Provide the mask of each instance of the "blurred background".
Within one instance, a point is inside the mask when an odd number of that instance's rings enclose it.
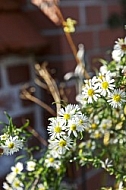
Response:
[[[52,100],[50,94],[46,94],[46,91],[39,88],[34,82],[36,75],[35,69],[34,67],[36,63],[42,64],[46,60],[54,79],[59,83],[62,82],[65,74],[74,70],[76,66],[76,62],[65,36],[60,26],[57,26],[46,17],[39,8],[31,4],[30,0],[0,0],[0,120],[5,121],[4,111],[7,111],[9,115],[13,118],[14,122],[17,126],[21,125],[25,119],[29,119],[31,126],[35,128],[46,140],[47,134],[46,128],[47,126],[47,119],[51,115],[40,106],[28,100],[24,100],[19,96],[23,85],[27,84],[30,86],[35,86],[35,90],[34,94],[49,105],[51,105]],[[116,39],[125,36],[124,24],[126,24],[126,0],[61,0],[59,5],[65,19],[69,17],[77,21],[76,32],[71,35],[77,48],[80,43],[84,44],[85,50],[85,63],[87,71],[94,73],[95,68],[99,68],[100,64],[97,58],[103,58],[110,60],[111,57],[110,52]],[[102,175],[102,171],[83,168],[76,172],[74,166],[70,167],[67,174],[71,181],[76,182],[78,190],[95,190],[99,188],[101,180],[105,180]],[[6,157],[0,157],[0,178],[1,180],[0,189],[2,189],[2,181],[7,172],[10,171],[10,166],[13,164],[14,156]],[[72,83],[69,87],[68,99],[70,103],[75,103],[75,95],[76,97],[75,85]]]

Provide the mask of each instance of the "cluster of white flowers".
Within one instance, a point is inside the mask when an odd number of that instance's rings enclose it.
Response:
[[[16,152],[23,148],[23,140],[19,139],[19,137],[17,136],[10,136],[5,133],[4,134],[0,136],[0,140],[1,142],[0,147],[3,151],[2,153],[5,155],[11,155]]]
[[[25,187],[22,180],[21,181],[20,177],[23,173],[24,166],[23,163],[19,162],[18,162],[15,164],[16,165],[11,167],[11,171],[6,177],[6,182],[3,183],[3,189],[8,190],[24,190]],[[25,168],[27,172],[35,171],[36,162],[32,160],[28,161],[27,160],[26,167],[27,168]],[[39,187],[38,190],[40,189]]]
[[[77,94],[76,100],[82,104],[82,106],[85,106],[87,104],[96,102],[100,99],[98,98],[105,98],[108,103],[114,108],[119,108],[123,104],[126,102],[126,96],[125,89],[119,88],[116,87],[116,82],[115,80],[120,74],[119,72],[121,68],[121,72],[125,77],[126,69],[126,62],[125,58],[126,52],[126,37],[123,39],[121,38],[116,41],[112,53],[112,57],[115,62],[116,62],[114,66],[114,71],[110,71],[107,67],[107,64],[100,67],[98,75],[93,77],[93,78],[88,80],[84,80],[84,85],[82,89],[82,93],[78,95]]]
[[[4,182],[3,185],[3,189],[8,190],[14,190],[12,189],[19,190],[23,190],[24,188],[24,186],[22,182],[18,177],[18,175],[20,175],[23,169],[23,164],[20,162],[19,161],[16,165],[11,167],[11,173],[9,173],[6,177],[6,181],[8,182]]]
[[[77,139],[81,132],[82,132],[88,127],[89,123],[88,118],[83,114],[82,113],[79,106],[77,105],[68,104],[65,108],[61,108],[56,118],[52,118],[50,119],[50,123],[47,130],[49,131],[50,138],[49,141],[49,149],[55,151],[56,153],[57,151],[59,155],[64,154],[65,154],[65,152],[73,147],[73,140],[74,136]]]
[[[122,122],[125,117],[123,111],[125,107],[126,99],[125,83],[126,77],[126,56],[125,58],[126,52],[126,38],[122,39],[118,39],[118,40],[114,46],[112,53],[113,62],[110,62],[110,66],[105,60],[102,66],[100,68],[98,73],[90,79],[84,81],[81,94],[77,95],[76,100],[81,104],[82,108],[86,111],[89,109],[93,110],[91,111],[89,115],[90,123],[91,123],[90,127],[85,130],[89,133],[89,138],[93,140],[95,139],[99,139],[103,138],[103,140],[104,144],[113,143],[117,143],[119,139],[115,141],[114,139],[110,139],[110,135],[113,134],[113,127],[117,129],[122,127]],[[118,79],[120,80],[121,76],[124,81],[123,82],[120,86],[121,82],[117,83]],[[118,121],[119,117],[121,118],[121,121],[118,125]]]
[[[119,38],[118,41],[114,42],[116,43],[114,46],[114,50],[112,52],[112,58],[117,62],[119,62],[121,59],[126,53],[126,36],[123,40],[123,38]]]
[[[108,102],[113,108],[117,108],[121,107],[122,104],[126,102],[126,94],[124,90],[122,89],[116,89],[115,84],[114,85],[115,80],[112,77],[112,73],[109,71],[105,72],[107,73],[102,73],[100,72],[98,76],[94,76],[92,79],[86,80],[84,81],[84,85],[82,89],[82,94],[78,95],[77,97],[77,101],[78,101],[84,106],[87,102],[88,104],[90,103],[97,102],[99,98],[103,98],[106,99],[106,103]]]
[[[111,150],[114,151],[117,144],[121,151],[123,146],[126,142],[125,138],[126,134],[125,130],[123,126],[126,121],[126,110],[124,111],[126,108],[126,93],[125,89],[126,85],[126,38],[122,39],[119,39],[114,46],[112,57],[114,61],[114,69],[112,70],[106,65],[101,66],[98,74],[90,79],[84,80],[81,94],[77,95],[76,99],[81,105],[70,104],[60,109],[57,116],[49,119],[50,122],[47,128],[49,136],[49,142],[47,150],[43,158],[38,161],[32,159],[26,162],[26,166],[24,167],[23,163],[19,162],[14,166],[11,167],[11,172],[6,177],[6,182],[3,183],[3,189],[8,190],[23,190],[27,184],[23,180],[28,179],[29,175],[33,179],[27,189],[32,186],[35,180],[35,189],[39,190],[52,189],[55,176],[50,179],[51,186],[48,185],[48,180],[44,183],[48,175],[53,174],[58,176],[58,172],[64,172],[63,164],[68,161],[79,160],[80,164],[84,165],[87,163],[99,164],[100,167],[103,168],[111,174],[114,174],[114,160],[111,159]],[[23,148],[23,140],[18,137],[18,135],[12,136],[8,133],[5,133],[0,136],[0,149],[4,155],[11,155]],[[119,185],[119,190],[123,190],[123,184],[122,181]],[[71,156],[74,151],[78,152],[72,159]],[[45,171],[48,172],[44,177],[44,181],[42,178],[42,171],[45,175]],[[117,82],[118,77],[125,80],[117,83]],[[111,144],[109,152],[107,152],[107,146]],[[100,149],[103,148],[104,150],[100,155]],[[36,183],[36,176],[39,177]],[[120,155],[124,155],[122,151]],[[105,158],[107,154],[109,158]],[[76,141],[79,140],[80,144]],[[121,132],[117,131],[121,129]],[[105,147],[102,147],[103,143]]]

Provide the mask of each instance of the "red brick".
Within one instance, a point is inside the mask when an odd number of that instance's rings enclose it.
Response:
[[[35,126],[35,117],[33,112],[29,113],[28,113],[24,115],[20,115],[16,117],[13,118],[13,122],[17,127],[21,127],[26,121],[27,120],[29,120],[30,124],[29,125],[34,128]]]
[[[77,65],[75,59],[73,58],[74,59],[68,60],[63,61],[62,65],[63,63],[63,72],[62,70],[63,74],[64,75],[69,72],[74,72],[75,68]]]
[[[54,62],[56,61],[49,61],[49,71],[52,77],[57,81],[61,81],[63,78],[63,73],[64,67],[62,59],[59,61]]]
[[[13,108],[13,106],[16,102],[15,98],[13,94],[9,92],[8,94],[7,91],[5,95],[4,93],[0,95],[0,109],[4,111],[8,110],[12,110]]]
[[[118,4],[114,5],[108,5],[107,10],[108,8],[108,14],[109,16],[114,13],[120,14],[122,10],[121,6]]]
[[[72,53],[71,49],[67,40],[65,34],[61,35],[51,36],[48,37],[49,46],[48,50],[48,54],[53,55],[62,55],[67,53],[68,54]]]
[[[93,32],[91,31],[83,31],[85,32],[81,32],[79,33],[77,32],[73,34],[73,39],[75,43],[76,47],[77,46],[81,43],[84,44],[85,48],[85,51],[88,50],[92,49],[94,46],[93,36]]]
[[[101,187],[105,186],[109,186],[111,184],[112,186],[113,182],[114,184],[113,177],[108,174],[108,173],[103,170],[93,169],[92,172],[97,171],[99,172],[93,175],[88,179],[86,179],[86,190],[94,190],[101,189]]]
[[[27,65],[21,65],[23,64],[19,65],[21,64],[14,66],[9,66],[7,69],[7,73],[10,84],[13,85],[20,83],[28,82],[30,79],[30,73],[29,66]]]
[[[28,107],[33,105],[34,103],[33,102],[29,100],[25,100],[21,99],[22,106],[24,107]]]
[[[96,71],[95,70],[100,68],[101,64],[99,60],[100,59],[104,59],[108,60],[110,56],[107,56],[106,52],[105,52],[102,50],[97,53],[93,54],[89,56],[90,70],[92,72]]]
[[[60,35],[51,36],[53,35],[49,36],[48,37],[48,42],[49,44],[47,53],[51,55],[57,55],[61,54],[60,45],[61,45],[60,40],[61,36],[60,38]]]
[[[63,54],[68,53],[72,53],[72,51],[68,42],[66,38],[65,34],[61,36],[60,39],[60,50],[62,53]]]
[[[84,190],[86,186],[85,175],[85,171],[84,167],[77,167],[79,166],[75,164],[77,163],[69,163],[67,166],[66,178],[70,180],[68,181],[70,181],[72,185],[72,182],[76,184],[77,188],[77,190]]]
[[[84,44],[85,48],[85,50],[88,50],[93,48],[93,33],[90,31],[86,32],[79,32],[81,33],[76,32],[71,35],[72,37],[73,42],[76,48],[77,49],[78,49],[78,45],[81,43]],[[72,51],[68,42],[69,41],[67,41],[65,36],[62,36],[61,39],[60,48],[62,53],[72,53]]]
[[[1,69],[0,71],[0,89],[2,86],[2,82],[1,73]]]
[[[61,61],[53,62],[49,62],[50,71],[51,70],[53,70],[53,76],[52,74],[53,78],[55,78],[57,80],[62,81],[64,76],[67,72],[73,72],[76,66],[76,60],[75,62],[74,58],[70,60],[62,60],[61,58]]]
[[[47,29],[51,30],[52,29],[57,29],[60,27],[54,24],[41,10],[35,10],[31,11],[32,10],[26,12],[27,19],[28,17],[31,21],[32,19],[33,24],[35,24],[35,27],[40,30]]]
[[[77,21],[77,24],[79,24],[79,9],[76,5],[76,7],[71,5],[70,7],[64,6],[66,7],[61,7],[61,11],[63,16],[65,20],[68,18],[69,18],[73,19]]]
[[[72,53],[72,51],[68,41],[65,35],[65,34],[62,35],[48,36],[48,41],[49,45],[48,50],[48,54],[53,55],[59,55],[68,54]],[[71,37],[77,49],[78,44],[83,43],[85,46],[86,50],[94,48],[93,47],[93,32],[91,31],[86,31],[82,32],[76,32],[71,34]]]
[[[99,43],[100,47],[106,47],[106,48],[110,47],[112,48],[115,42],[118,38],[124,37],[124,33],[123,29],[112,29],[114,30],[109,29],[106,29],[99,31]]]
[[[76,95],[76,89],[74,84],[73,86],[70,86],[69,88],[69,86],[64,89],[68,100],[68,103],[74,104],[76,101],[75,99]]]
[[[95,6],[97,5],[93,6],[88,6],[85,8],[86,12],[86,20],[87,24],[91,25],[92,24],[101,24],[103,22],[102,19],[102,10],[100,6]]]

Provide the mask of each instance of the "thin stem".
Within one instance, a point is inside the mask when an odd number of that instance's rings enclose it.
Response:
[[[72,38],[70,33],[65,32],[65,35],[68,42],[70,46],[72,51],[77,64],[79,65],[79,64],[83,65],[83,68],[84,66],[81,61],[77,56],[77,50]],[[62,27],[64,27],[64,23],[65,21],[63,16],[58,6],[57,8],[57,12],[60,19],[61,19]],[[89,79],[90,77],[88,73],[85,68],[84,69],[84,74],[85,78]]]
[[[35,190],[37,184],[39,180],[39,178],[36,178],[33,183],[31,189],[31,190]]]
[[[39,105],[49,112],[51,115],[56,116],[56,114],[54,110],[49,106],[45,103],[41,101],[41,100],[30,94],[27,90],[23,89],[21,96],[23,99],[26,99],[31,101]]]
[[[36,130],[29,126],[29,127],[26,129],[34,135],[32,136],[35,136],[43,145],[47,146],[48,144],[44,138],[41,137],[43,136],[40,136],[38,132]]]
[[[46,83],[53,98],[56,104],[56,110],[58,115],[59,109],[60,111],[61,106],[60,102],[61,102],[60,94],[56,83],[55,81],[51,76],[47,70],[46,65],[47,67],[47,62],[44,62],[41,67],[37,64],[36,67],[35,67],[39,75],[43,78]]]

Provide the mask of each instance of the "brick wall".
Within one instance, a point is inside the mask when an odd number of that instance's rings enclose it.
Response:
[[[0,116],[1,120],[3,117],[4,111],[7,111],[15,120],[15,122],[20,115],[20,122],[16,122],[18,125],[21,124],[21,117],[23,120],[23,115],[25,120],[26,116],[25,116],[26,114],[29,119],[32,119],[32,125],[33,123],[36,127],[42,125],[42,123],[41,119],[37,120],[34,118],[36,118],[38,114],[40,118],[40,115],[39,110],[37,105],[30,103],[29,104],[24,101],[20,98],[20,93],[22,86],[26,83],[27,83],[32,86],[34,85],[34,81],[35,75],[34,66],[35,62],[33,58],[29,56],[24,57],[16,56],[6,56],[5,58],[1,58],[0,61],[1,80],[0,93]],[[39,91],[37,91],[37,95],[40,96]],[[35,115],[34,117],[32,116]],[[38,122],[39,124],[36,123]]]
[[[31,86],[35,86],[34,82],[35,74],[34,67],[35,61],[32,56],[19,56],[15,55],[11,56],[10,55],[5,57],[4,56],[0,58],[0,111],[0,121],[7,122],[6,115],[5,117],[4,111],[6,111],[13,119],[14,124],[18,126],[20,126],[24,123],[25,119],[29,119],[30,121],[30,125],[38,131],[42,136],[46,138],[46,133],[44,125],[43,126],[42,110],[39,106],[29,101],[24,100],[20,98],[20,92],[23,85],[27,83]],[[10,167],[14,164],[14,156],[9,157],[5,156],[1,156],[0,159],[1,166],[0,167],[0,189],[2,189],[2,178],[6,173],[10,171]],[[36,88],[37,92],[35,95],[40,98],[42,94],[43,93]],[[35,139],[34,139],[33,143],[40,145],[40,143]],[[0,130],[2,126],[3,125],[0,125]]]

